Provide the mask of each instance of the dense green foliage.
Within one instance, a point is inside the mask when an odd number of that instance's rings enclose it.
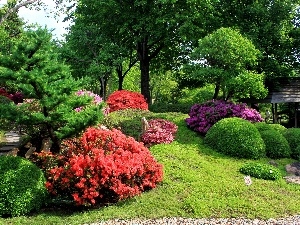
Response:
[[[260,123],[255,123],[255,125],[260,133],[266,147],[266,156],[273,159],[285,158],[289,158],[291,154],[291,152],[289,144],[284,136],[278,131],[274,129],[274,126],[269,126],[271,125],[266,123],[262,122]]]
[[[246,175],[249,175],[256,178],[268,180],[277,180],[282,178],[282,175],[279,169],[271,165],[254,162],[250,162],[252,163],[247,163],[242,166],[239,170],[242,173]]]
[[[294,76],[297,72],[298,63],[297,60],[299,52],[297,45],[299,39],[295,37],[299,34],[299,0],[273,1],[268,0],[252,1],[240,1],[222,0],[222,1],[213,1],[214,12],[213,19],[209,22],[212,27],[212,31],[221,27],[235,27],[239,29],[242,35],[250,38],[255,47],[262,53],[255,70],[259,72],[265,72],[268,86],[273,77],[285,77]]]
[[[289,128],[284,132],[284,136],[287,140],[291,149],[291,157],[297,160],[299,160],[300,159],[300,155],[299,148],[297,150],[297,148],[300,144],[300,128]]]
[[[287,128],[280,124],[269,124],[269,126],[270,126],[281,133],[283,135]]]
[[[240,98],[250,97],[263,98],[267,95],[267,91],[264,87],[263,80],[263,75],[250,71],[257,62],[259,52],[252,43],[251,41],[244,37],[237,31],[230,28],[221,28],[199,40],[199,45],[190,55],[192,63],[186,67],[187,79],[199,80],[206,84],[214,84],[216,88],[215,90],[214,99],[216,99],[219,93],[219,89],[223,91],[224,99],[230,98],[234,96]]]
[[[127,135],[133,137],[134,137],[137,141],[142,131],[141,119],[144,117],[148,120],[150,119],[159,118],[157,115],[149,111],[137,109],[126,109],[124,110],[120,110],[110,113],[106,116],[102,122],[103,125],[109,128],[114,128],[121,129],[122,132]]]
[[[45,202],[47,200],[48,194],[45,184],[46,180],[42,171],[38,167],[28,160],[20,157],[8,156],[1,156],[0,165],[0,216],[6,216],[10,215],[13,216],[17,216],[27,214],[34,210],[38,210]]]
[[[178,112],[185,113],[185,114],[189,113],[190,109],[192,105],[193,104],[187,103],[175,103],[177,104],[167,103],[162,102],[160,103],[155,103],[149,106],[149,110],[152,112],[158,113],[171,112]]]
[[[212,126],[207,132],[204,140],[207,145],[213,149],[221,153],[231,156],[239,158],[258,159],[265,156],[265,146],[264,142],[255,126],[250,122],[240,118],[226,118],[219,121]]]
[[[53,143],[53,151],[59,151],[59,143],[61,139],[72,136],[76,134],[88,126],[92,125],[101,120],[103,116],[102,109],[103,104],[91,104],[94,99],[88,95],[77,96],[75,92],[80,91],[83,81],[74,79],[71,75],[69,67],[59,60],[58,54],[55,50],[55,46],[51,40],[51,35],[46,29],[39,29],[35,30],[27,30],[22,36],[11,48],[9,52],[2,51],[0,58],[0,79],[6,84],[14,83],[15,88],[19,89],[27,98],[34,98],[37,106],[37,110],[31,110],[30,102],[19,105],[12,104],[0,104],[0,119],[6,119],[34,129],[36,134],[42,137],[50,137]],[[83,107],[79,113],[75,109],[79,107]]]

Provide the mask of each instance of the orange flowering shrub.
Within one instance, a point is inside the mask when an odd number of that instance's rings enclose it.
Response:
[[[126,90],[118,90],[120,91],[116,91],[109,96],[106,102],[108,104],[110,112],[111,112],[124,109],[132,108],[137,109],[148,110],[148,105],[143,95],[139,93]]]
[[[40,167],[44,168],[47,180],[46,186],[51,194],[56,195],[69,196],[75,201],[77,205],[88,205],[106,202],[114,202],[137,195],[146,190],[154,188],[163,179],[163,171],[162,166],[155,159],[147,148],[141,143],[136,141],[131,137],[127,137],[120,131],[115,129],[111,130],[103,128],[88,128],[80,138],[75,138],[67,140],[63,143],[63,151],[58,155],[52,155],[58,161],[54,163],[48,154],[37,159],[36,162]],[[40,165],[51,161],[51,166],[47,167]]]

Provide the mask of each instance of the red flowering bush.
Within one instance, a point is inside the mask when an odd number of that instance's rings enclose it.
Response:
[[[77,205],[87,205],[106,202],[113,202],[137,195],[146,190],[156,187],[157,183],[162,181],[163,173],[162,166],[154,158],[146,147],[141,143],[134,140],[133,138],[125,136],[121,131],[115,129],[111,130],[103,128],[88,128],[80,138],[75,138],[67,140],[63,142],[63,151],[58,155],[53,156],[49,158],[49,153],[41,157],[35,162],[44,169],[47,180],[46,186],[50,193],[56,195],[69,196],[75,201]],[[40,164],[50,162],[50,166],[43,166]],[[57,162],[52,162],[54,157]]]
[[[155,144],[166,143],[170,143],[174,140],[174,136],[177,131],[178,127],[173,123],[169,121],[162,119],[153,119],[148,122],[149,126],[147,130],[141,137],[142,142],[146,144]]]
[[[143,95],[139,93],[126,90],[118,90],[120,91],[116,91],[110,95],[106,101],[109,107],[110,112],[111,112],[124,109],[132,108],[137,109],[148,110],[148,105]]]

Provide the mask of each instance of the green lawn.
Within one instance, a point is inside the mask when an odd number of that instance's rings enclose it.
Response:
[[[288,184],[282,179],[277,181],[269,181],[252,178],[252,186],[246,186],[244,182],[244,176],[237,171],[241,165],[251,160],[234,159],[217,153],[203,145],[203,138],[187,128],[184,121],[187,115],[183,114],[165,114],[166,118],[176,123],[179,127],[175,141],[170,144],[153,145],[150,150],[159,162],[164,165],[164,181],[155,189],[134,198],[123,201],[116,204],[95,209],[83,210],[60,210],[59,208],[45,209],[26,217],[0,219],[0,224],[28,224],[32,225],[49,224],[79,224],[90,223],[115,218],[138,218],[181,217],[206,218],[213,217],[240,217],[265,219],[283,217],[300,213],[299,205],[300,199],[300,185]],[[294,160],[285,159],[276,161],[285,176],[284,166]],[[258,161],[267,163],[271,160],[266,158]]]

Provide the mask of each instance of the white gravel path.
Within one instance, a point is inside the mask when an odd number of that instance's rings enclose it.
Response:
[[[291,216],[286,218],[273,219],[263,220],[255,219],[253,220],[240,218],[222,219],[203,219],[181,218],[172,218],[150,219],[137,219],[127,220],[117,219],[106,221],[100,221],[95,223],[87,224],[83,225],[300,225],[300,214],[295,216]]]

